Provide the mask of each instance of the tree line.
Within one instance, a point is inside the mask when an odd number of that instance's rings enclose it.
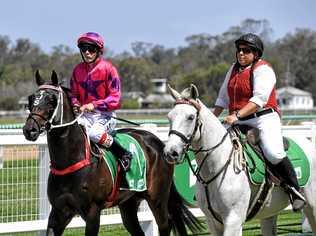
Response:
[[[271,63],[277,75],[277,87],[292,86],[311,92],[316,102],[316,32],[310,29],[300,28],[276,40],[271,40],[274,31],[267,20],[246,19],[236,26],[231,27],[223,33],[218,35],[213,35],[206,33],[191,35],[185,38],[186,46],[175,48],[167,48],[161,45],[138,41],[131,44],[131,52],[124,52],[116,55],[107,47],[105,57],[118,67],[122,82],[123,92],[140,91],[146,94],[151,93],[152,89],[150,79],[155,78],[166,78],[177,89],[183,88],[191,83],[195,83],[198,87],[202,101],[210,106],[214,104],[218,91],[228,69],[235,60],[234,40],[238,38],[241,34],[250,32],[258,34],[263,40],[265,45],[264,58]],[[73,51],[69,46],[61,45],[53,47],[50,54],[45,53],[39,46],[24,38],[18,39],[13,43],[8,36],[0,36],[0,110],[13,110],[18,108],[18,100],[22,97],[30,94],[35,90],[34,74],[38,68],[43,75],[49,78],[51,71],[55,70],[63,80],[67,87],[74,66],[82,60],[78,51]]]

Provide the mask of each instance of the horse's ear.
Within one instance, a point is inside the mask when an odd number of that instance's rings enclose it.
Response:
[[[190,99],[191,97],[191,88],[185,88],[181,93],[181,97],[186,99]]]
[[[191,98],[195,100],[199,97],[199,93],[197,87],[193,84],[190,85],[191,94]]]
[[[174,89],[169,85],[171,84],[167,84],[169,91],[171,95],[175,100],[180,99],[181,99],[181,97],[180,93],[179,93]]]
[[[54,69],[52,72],[51,79],[51,81],[54,86],[58,86],[58,77],[56,72],[55,71]]]
[[[39,72],[39,70],[36,70],[35,75],[37,85],[40,86],[43,84],[44,84],[45,81],[43,80]]]

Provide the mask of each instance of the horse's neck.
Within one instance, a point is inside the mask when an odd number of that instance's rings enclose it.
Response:
[[[196,144],[204,150],[212,149],[214,147],[218,145],[216,148],[208,152],[207,163],[209,167],[204,169],[211,172],[216,172],[223,167],[230,157],[232,149],[232,144],[229,135],[224,138],[227,133],[226,129],[221,123],[216,116],[205,107],[202,107],[200,114],[200,120],[202,124],[200,140]],[[198,163],[202,161],[206,154],[205,152],[201,152],[198,156]]]
[[[82,159],[85,157],[85,135],[82,129],[78,123],[67,125],[68,126],[52,129],[47,135],[48,144],[50,155],[51,161],[55,163],[58,166],[62,166],[66,165],[70,163],[73,164],[73,163]],[[64,113],[62,123],[64,124],[72,122],[75,118],[70,111],[71,107],[68,99],[65,96],[64,99],[65,103],[63,105]]]

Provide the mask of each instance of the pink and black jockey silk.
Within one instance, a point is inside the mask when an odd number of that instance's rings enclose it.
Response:
[[[94,105],[95,109],[102,111],[112,111],[120,108],[120,102],[121,92],[120,79],[117,71],[115,67],[109,62],[105,60],[100,58],[95,63],[93,67],[88,64],[83,62],[79,64],[74,68],[72,78],[70,82],[71,89],[72,93],[72,105],[82,105],[90,103]]]

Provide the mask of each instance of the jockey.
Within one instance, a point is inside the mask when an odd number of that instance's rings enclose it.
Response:
[[[79,119],[79,123],[85,126],[90,139],[95,142],[111,151],[117,158],[124,170],[128,171],[132,154],[115,141],[109,133],[114,130],[117,121],[113,118],[115,115],[115,110],[120,107],[121,87],[120,78],[116,68],[108,61],[102,58],[104,50],[104,42],[102,38],[99,34],[92,32],[82,34],[78,39],[77,44],[83,61],[74,67],[70,82],[70,86],[72,95],[71,100],[75,113],[80,111],[85,113]]]
[[[276,98],[276,76],[270,64],[261,58],[264,50],[264,46],[262,41],[257,35],[249,33],[242,36],[235,41],[236,53],[236,61],[231,67],[227,73],[218,95],[213,113],[218,117],[226,107],[230,113],[224,118],[224,122],[230,125],[235,124],[243,124],[260,129],[260,145],[263,152],[268,161],[274,166],[274,170],[278,172],[290,189],[290,196],[294,211],[302,209],[305,203],[305,199],[301,193],[296,174],[292,165],[288,158],[284,149],[281,128],[280,110]]]

